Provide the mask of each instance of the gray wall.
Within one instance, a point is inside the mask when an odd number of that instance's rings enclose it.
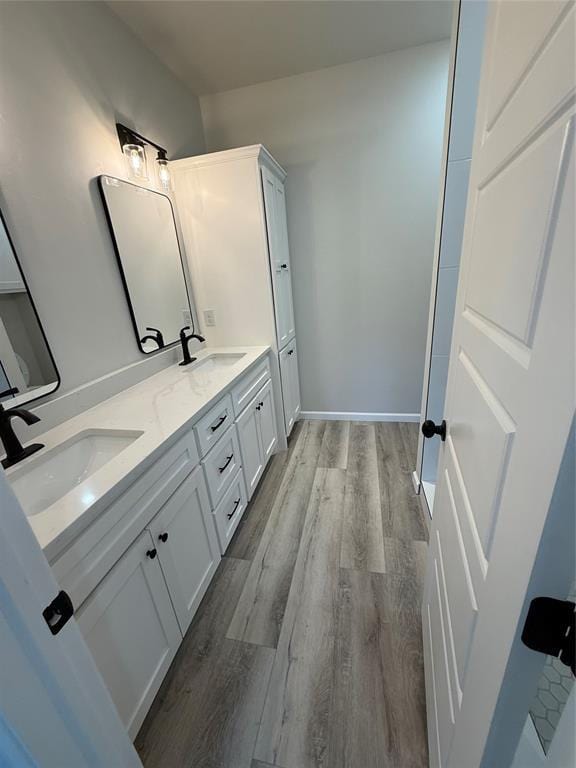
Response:
[[[262,142],[288,171],[287,198],[303,411],[401,413],[417,413],[420,406],[441,157],[450,43],[446,41],[200,98],[208,151]]]
[[[198,100],[135,37],[104,3],[64,2],[0,2],[0,203],[63,380],[61,393],[142,359],[133,335],[130,319],[95,180],[100,173],[126,176],[115,128],[118,119],[166,147],[173,158],[204,152],[204,141]]]

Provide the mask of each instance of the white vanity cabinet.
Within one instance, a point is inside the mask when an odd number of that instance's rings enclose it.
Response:
[[[286,434],[289,435],[295,422],[299,417],[301,406],[296,342],[293,339],[280,353],[280,366],[282,377],[284,420]]]
[[[292,292],[292,274],[289,248],[284,181],[287,173],[263,146],[255,145],[171,162],[179,215],[203,333],[210,345],[267,344],[272,348],[271,374],[277,420],[280,430],[278,437],[280,449],[286,447],[285,410],[291,411],[293,420],[299,413],[292,405],[300,399],[297,364],[290,368],[290,383],[284,381],[280,363],[281,352],[294,342],[296,336]],[[287,407],[283,401],[285,390],[292,393],[293,404]]]
[[[129,484],[51,563],[56,579],[75,604],[77,621],[129,734],[134,738],[205,593],[267,463],[279,443],[269,361],[267,356],[258,358],[237,381],[225,389],[194,423]]]
[[[237,428],[238,432],[248,499],[251,498],[269,459],[275,450],[278,442],[278,436],[271,382],[270,381],[262,387],[237,420]]]
[[[76,620],[121,717],[131,737],[135,737],[181,642],[182,637],[158,559],[150,556],[155,546],[149,531],[144,530],[92,593],[76,613]]]

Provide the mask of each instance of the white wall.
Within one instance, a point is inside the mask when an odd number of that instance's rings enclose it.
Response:
[[[63,380],[60,393],[143,359],[137,347],[96,183],[98,174],[126,175],[115,128],[118,119],[166,147],[173,158],[204,152],[204,142],[198,101],[136,38],[104,3],[0,2],[0,203]]]
[[[447,41],[200,98],[208,151],[262,142],[288,171],[287,198],[303,411],[418,413],[422,382],[448,67],[449,46]]]

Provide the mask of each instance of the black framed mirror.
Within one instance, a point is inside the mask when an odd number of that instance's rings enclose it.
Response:
[[[191,325],[192,308],[184,271],[183,255],[180,246],[172,203],[169,197],[156,191],[109,176],[100,176],[98,182],[138,345],[143,354],[150,354],[177,342],[181,327]]]
[[[28,403],[55,392],[61,384],[60,376],[18,258],[3,215],[0,209],[0,401],[7,408]]]

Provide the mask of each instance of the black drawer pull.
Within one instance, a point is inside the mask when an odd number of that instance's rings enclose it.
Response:
[[[215,425],[211,426],[211,431],[214,432],[223,424],[227,417],[227,414],[224,414]]]
[[[292,355],[294,352],[294,350],[292,349],[287,352],[288,355]]]
[[[223,466],[218,468],[219,473],[223,473],[233,459],[235,454],[231,454],[227,459],[224,465]]]
[[[234,515],[241,501],[241,498],[240,498],[236,500],[233,510],[231,512],[227,514],[227,518],[230,520]]]
[[[159,540],[165,543],[168,539],[168,531],[158,535]]]
[[[154,559],[157,555],[157,551],[154,547],[154,549],[148,550],[146,553],[147,557],[151,559]]]

